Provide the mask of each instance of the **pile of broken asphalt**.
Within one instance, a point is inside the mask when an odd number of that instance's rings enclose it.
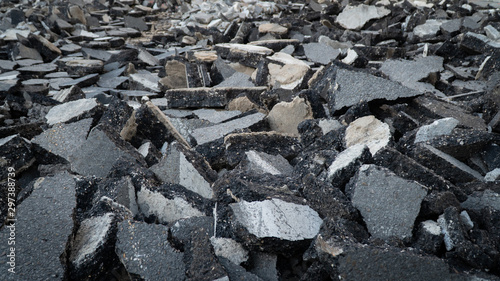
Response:
[[[500,280],[500,4],[487,0],[406,0],[402,1],[310,0],[304,1],[160,0],[154,1],[122,0],[13,0],[0,3],[0,280]]]

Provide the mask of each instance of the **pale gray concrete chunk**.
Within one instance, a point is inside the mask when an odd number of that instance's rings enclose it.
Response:
[[[327,64],[338,57],[340,54],[340,49],[335,49],[331,46],[319,43],[309,43],[303,45],[304,51],[306,56],[310,61],[322,64]]]
[[[372,155],[375,155],[379,150],[388,145],[391,138],[391,134],[390,129],[388,124],[384,123],[377,119],[373,115],[362,117],[350,123],[346,130],[345,134],[345,138],[346,148],[358,144],[364,144],[369,148]]]
[[[20,72],[18,71],[9,71],[0,74],[0,81],[8,80],[12,80],[17,78],[19,76]]]
[[[500,39],[500,33],[497,29],[490,25],[488,25],[484,27],[484,30],[489,39],[493,40],[497,40]]]
[[[332,119],[322,119],[318,122],[318,126],[321,128],[323,135],[324,135],[331,131],[341,128],[342,126],[338,120]]]
[[[397,176],[389,170],[384,168],[373,165],[364,165],[359,168],[358,173],[354,179],[350,184],[350,191],[352,191],[352,203],[360,212],[367,226],[368,230],[372,236],[378,238],[389,239],[392,235],[401,239],[407,238],[411,238],[415,220],[420,210],[421,203],[427,192],[424,187],[416,182],[403,179]]]
[[[248,260],[248,252],[241,244],[230,238],[215,237],[211,237],[210,240],[211,243],[217,256],[226,258],[235,264],[238,265]]]
[[[431,124],[420,127],[416,134],[414,143],[430,141],[436,137],[450,134],[455,127],[459,124],[458,120],[452,117],[448,117],[450,118],[446,118],[440,119],[435,121]]]
[[[114,217],[114,213],[106,213],[104,215],[87,219],[82,222],[78,230],[73,244],[69,261],[77,268],[85,263],[97,258],[98,249],[104,245],[110,233]]]
[[[98,104],[95,98],[90,99],[81,99],[69,102],[52,107],[45,117],[49,125],[53,125],[57,123],[63,123],[68,121],[74,118],[82,115],[90,111],[99,105]]]
[[[348,167],[357,161],[363,158],[364,151],[368,148],[365,144],[356,144],[347,148],[337,155],[335,159],[332,163],[328,168],[327,175],[327,179],[331,180],[337,176],[341,173],[343,174]]]
[[[235,216],[235,219],[240,223],[252,234],[260,238],[273,237],[285,240],[295,241],[314,238],[319,231],[322,221],[317,212],[312,209],[308,206],[286,202],[280,199],[274,198],[270,200],[251,202],[243,201],[236,203],[230,204]]]
[[[298,124],[307,119],[313,119],[313,113],[311,108],[308,102],[307,102],[302,98],[296,97],[290,102],[281,102],[275,105],[269,113],[267,119],[269,123],[271,130],[296,136],[300,136],[297,128]]]
[[[437,35],[437,34],[440,30],[441,25],[446,22],[448,21],[446,20],[440,20],[428,19],[425,23],[417,26],[413,29],[414,34],[419,37],[422,38],[427,38],[432,37]]]
[[[65,266],[61,262],[60,256],[66,252],[66,245],[74,228],[73,215],[76,204],[75,182],[72,176],[67,173],[62,173],[51,177],[40,178],[35,181],[33,192],[17,208],[15,225],[11,227],[4,226],[0,232],[0,238],[5,242],[0,244],[0,250],[6,257],[10,252],[10,247],[15,247],[15,274],[11,274],[6,270],[10,267],[7,262],[0,262],[0,268],[3,280],[64,280]],[[8,245],[9,237],[11,237],[11,231],[15,231],[15,245]]]
[[[28,37],[31,31],[28,29],[20,29],[10,28],[12,29],[8,29],[1,34],[0,33],[0,38],[4,40],[5,41],[17,41],[17,36],[18,34],[24,37]]]
[[[280,35],[286,34],[288,32],[288,28],[285,27],[278,24],[272,23],[266,23],[259,25],[258,29],[260,33],[270,33]]]
[[[260,55],[270,55],[274,52],[270,49],[265,47],[250,45],[245,44],[229,43],[220,43],[222,44],[218,44],[215,46],[221,49],[228,49],[235,52],[250,53],[252,53]]]
[[[280,88],[292,90],[302,83],[304,77],[310,69],[310,68],[304,61],[297,59],[290,55],[282,52],[277,52],[272,56],[266,57],[270,61],[268,67],[271,86],[279,86]]]
[[[142,188],[137,194],[137,202],[141,211],[145,216],[149,216],[153,215],[159,219],[160,223],[166,224],[180,219],[194,217],[204,216],[204,214],[182,198],[178,197],[171,199],[165,198],[161,193]]]
[[[202,144],[221,138],[230,133],[238,129],[244,129],[264,119],[265,115],[261,113],[255,113],[250,115],[240,118],[223,123],[217,125],[193,130],[192,136],[196,139],[198,145]]]
[[[353,30],[360,29],[369,21],[373,19],[378,19],[390,14],[392,12],[384,7],[369,6],[369,5],[362,4],[357,6],[346,6],[342,12],[338,16],[335,22],[347,29],[351,29]]]
[[[145,49],[141,49],[139,50],[138,59],[139,59],[144,62],[151,66],[155,66],[160,65],[160,61]]]
[[[169,280],[176,281],[185,279],[185,265],[183,261],[184,254],[174,249],[170,244],[168,240],[168,234],[169,228],[163,225],[152,224],[148,224],[140,222],[124,221],[118,224],[118,229],[116,247],[116,252],[121,261],[124,265],[128,272],[141,277],[144,280],[157,281],[164,281]]]
[[[493,182],[499,179],[500,175],[500,168],[495,168],[495,169],[487,173],[484,178],[486,182]]]
[[[86,138],[92,124],[92,118],[84,119],[77,122],[67,124],[61,123],[54,125],[53,127],[46,130],[41,134],[35,137],[32,142],[39,145],[46,150],[67,160],[69,160],[74,153],[86,140]]]
[[[249,168],[254,171],[260,173],[268,173],[274,175],[290,175],[293,171],[293,167],[289,163],[283,156],[279,155],[271,155],[263,152],[259,152],[252,150],[245,152],[245,153],[249,162]]]

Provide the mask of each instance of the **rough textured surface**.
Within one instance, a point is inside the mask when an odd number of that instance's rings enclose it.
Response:
[[[153,215],[158,218],[161,223],[167,223],[174,222],[180,219],[198,216],[205,216],[202,212],[195,208],[188,202],[181,198],[167,199],[160,192],[155,192],[146,189],[138,191],[137,195],[137,203],[142,213],[147,216]]]
[[[65,270],[65,264],[61,262],[60,258],[65,252],[65,246],[73,230],[73,213],[76,206],[75,186],[74,177],[67,173],[61,173],[51,177],[41,178],[35,183],[33,193],[17,207],[16,220],[10,227],[4,226],[0,232],[2,239],[7,242],[11,236],[11,231],[15,231],[15,245],[2,244],[0,251],[8,254],[12,245],[15,249],[15,275],[7,272],[9,265],[5,262],[1,263],[0,268],[5,280],[27,280],[31,279],[42,280],[60,280],[64,278]]]
[[[329,102],[331,105],[331,111],[334,112],[343,108],[352,106],[362,101],[369,101],[378,99],[393,100],[400,98],[416,96],[422,94],[421,93],[412,89],[402,86],[398,83],[368,74],[339,68],[336,72],[336,74],[332,91],[329,96]]]
[[[146,280],[181,280],[185,279],[185,266],[183,262],[183,253],[176,251],[167,240],[168,236],[168,228],[162,225],[156,225],[137,222],[124,221],[118,224],[118,228],[116,250],[117,254],[121,261],[125,266],[128,272],[137,275]]]
[[[369,147],[371,154],[374,155],[382,148],[386,146],[389,142],[391,137],[391,133],[388,125],[380,121],[373,116],[366,116],[361,118],[357,119],[348,126],[346,130],[345,137],[345,142],[347,147],[349,147],[358,144],[363,144]]]
[[[63,123],[54,125],[52,128],[46,130],[41,134],[35,137],[32,142],[39,145],[46,150],[52,153],[62,157],[68,161],[71,157],[85,142],[93,120],[88,118],[73,123],[65,124]]]
[[[500,177],[500,20],[497,0],[352,0],[257,1],[253,0],[111,0],[13,0],[0,2],[0,232],[6,243],[1,243],[0,280],[12,278],[8,261],[13,232],[7,225],[14,207],[24,216],[16,224],[16,269],[29,272],[28,276],[15,275],[15,280],[191,280],[195,281],[274,280],[497,280],[500,275],[500,214],[498,198]],[[39,186],[69,171],[76,184],[63,196],[53,191],[63,180],[48,184],[41,200]],[[27,250],[36,264],[25,265]]]
[[[117,142],[115,139],[111,139],[104,131],[98,128],[93,128],[89,134],[86,140],[79,148],[75,150],[71,156],[71,164],[72,170],[82,175],[102,177],[106,176],[118,159],[122,158],[127,159],[130,161],[135,161],[133,156],[127,152],[121,149],[123,147],[117,147]],[[99,150],[95,149],[97,147],[101,148]]]
[[[255,124],[263,119],[265,115],[261,113],[256,113],[249,115],[223,123],[216,125],[204,128],[200,128],[193,130],[192,134],[195,139],[199,145],[221,138],[230,133],[238,129],[243,129]]]
[[[432,85],[420,81],[427,79],[431,74],[435,74],[443,70],[443,57],[429,56],[416,59],[415,61],[401,60],[388,60],[383,63],[380,69],[383,73],[389,76],[392,80],[396,81],[409,88],[422,92],[438,92]]]
[[[373,237],[388,239],[394,236],[402,239],[407,238],[411,238],[415,219],[419,213],[421,201],[427,193],[424,187],[418,183],[405,180],[397,176],[388,170],[374,165],[362,165],[356,176],[349,186],[353,205],[360,211],[367,226],[368,230]]]
[[[344,255],[339,258],[339,277],[348,280],[418,280],[426,280],[433,279],[437,277],[447,279],[451,278],[447,265],[441,260],[434,258],[415,255],[406,255],[397,251],[386,251],[374,248],[357,248],[357,249]],[[375,268],[378,270],[365,270],[368,268]]]
[[[248,202],[244,201],[237,203],[231,205],[236,220],[244,226],[252,234],[260,238],[267,237],[274,237],[282,239],[294,241],[306,239],[312,239],[318,232],[322,221],[316,212],[307,206],[290,203],[277,199],[272,199],[259,202]]]
[[[370,6],[362,4],[357,6],[346,6],[343,11],[339,15],[336,20],[336,22],[346,29],[359,29],[363,27],[369,20],[374,19],[381,18],[389,14],[390,14],[390,10],[383,7]]]
[[[95,99],[82,99],[70,102],[53,107],[47,114],[45,117],[47,120],[47,124],[52,125],[58,123],[63,123],[69,121],[74,118],[86,113],[93,109],[98,105]]]
[[[276,104],[273,108],[269,113],[267,117],[269,123],[272,130],[282,133],[298,136],[298,132],[297,127],[299,123],[307,119],[312,119],[312,111],[309,105],[304,99],[296,97],[290,103],[283,102]]]
[[[249,167],[253,172],[260,173],[268,173],[274,175],[279,175],[281,174],[286,175],[290,175],[293,171],[293,167],[289,163],[283,156],[279,155],[270,155],[266,153],[251,150],[245,153],[247,158],[249,162]]]
[[[209,199],[213,197],[213,191],[210,185],[210,181],[203,172],[201,165],[201,163],[197,162],[187,156],[186,153],[177,147],[171,146],[166,154],[168,155],[157,164],[150,168],[161,180],[167,183],[179,184],[194,192],[195,192],[204,197]]]
[[[446,135],[450,134],[453,129],[458,125],[459,121],[454,118],[450,117],[451,118],[445,118],[437,120],[430,124],[425,126],[420,127],[416,134],[414,143],[429,141],[439,136]]]

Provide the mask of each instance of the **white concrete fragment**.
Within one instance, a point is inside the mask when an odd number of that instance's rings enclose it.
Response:
[[[210,241],[214,249],[216,255],[222,257],[229,259],[233,263],[238,265],[248,260],[248,252],[241,244],[230,238],[221,238],[211,237]]]
[[[496,40],[500,39],[500,33],[497,29],[490,25],[488,25],[484,27],[484,30],[488,38],[492,40]]]
[[[138,152],[144,157],[146,157],[148,154],[149,148],[150,148],[152,144],[151,142],[147,142],[143,144],[138,148]]]
[[[236,203],[230,205],[234,213],[235,219],[241,223],[250,233],[260,238],[273,237],[291,241],[295,241],[314,238],[319,232],[322,221],[317,212],[312,209],[308,206],[291,203],[278,199],[274,198],[270,200],[251,202],[243,201]]]
[[[384,7],[369,6],[369,5],[362,4],[357,6],[353,6],[347,5],[344,9],[337,17],[336,22],[345,28],[353,30],[360,29],[369,21],[373,19],[379,19],[390,14],[391,12],[390,10]]]
[[[307,119],[312,119],[313,115],[312,111],[308,103],[302,98],[296,97],[290,102],[281,102],[275,105],[269,113],[268,120],[271,130],[296,136],[300,136],[297,128],[298,124]]]
[[[271,56],[267,58],[271,61],[268,65],[268,67],[270,78],[270,85],[273,86],[279,84],[280,87],[286,89],[293,89],[301,83],[305,75],[310,68],[304,61],[295,58],[288,54],[282,52],[278,52]]]
[[[444,239],[445,247],[447,251],[451,251],[455,246],[455,245],[452,238],[450,237],[450,233],[448,232],[446,218],[445,220],[444,215],[440,215],[437,221],[437,222],[441,228],[441,232],[444,236]]]
[[[416,26],[413,30],[414,35],[419,37],[422,38],[426,38],[437,35],[437,34],[440,30],[441,25],[446,22],[448,21],[446,20],[433,20],[429,19],[423,24]]]
[[[355,51],[352,49],[348,49],[346,57],[342,59],[342,62],[349,65],[355,62],[355,61],[359,56],[356,51]]]
[[[389,125],[378,120],[373,115],[362,117],[357,119],[351,123],[346,130],[345,137],[346,147],[352,146],[356,144],[364,144],[368,146],[372,155],[375,155],[381,148],[385,147],[389,143],[391,136]]]
[[[334,119],[322,119],[318,122],[318,126],[321,128],[323,135],[324,135],[331,131],[335,130],[341,127],[342,126],[339,121],[338,121]]]
[[[364,150],[366,146],[365,144],[357,144],[349,147],[337,155],[337,156],[331,165],[329,166],[328,171],[327,178],[330,179],[334,176],[337,172],[346,167],[353,161],[361,157]]]
[[[428,220],[423,222],[422,223],[422,224],[425,230],[431,234],[434,235],[440,235],[441,233],[441,228],[437,222],[436,221]]]
[[[460,218],[465,227],[469,228],[467,229],[469,230],[473,228],[474,226],[474,224],[469,215],[467,212],[468,211],[463,210],[460,214]]]
[[[484,176],[484,180],[487,182],[493,182],[500,178],[500,168],[495,168],[495,169],[489,172]]]
[[[102,216],[89,218],[83,221],[80,226],[76,235],[72,251],[71,250],[70,261],[76,265],[80,265],[85,258],[95,253],[98,248],[105,242],[105,238],[110,229],[112,224],[111,224],[114,217],[114,213],[107,213]]]
[[[169,223],[180,219],[194,217],[205,216],[202,212],[192,206],[190,203],[179,197],[172,199],[168,199],[158,192],[153,192],[144,188],[137,193],[137,200],[139,207],[143,214],[147,216],[154,215],[159,219],[161,223]]]

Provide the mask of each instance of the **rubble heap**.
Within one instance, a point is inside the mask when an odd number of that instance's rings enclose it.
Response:
[[[500,280],[500,5],[494,0],[343,0],[272,1],[242,0],[144,0],[13,0],[0,3],[0,230],[0,280]]]

